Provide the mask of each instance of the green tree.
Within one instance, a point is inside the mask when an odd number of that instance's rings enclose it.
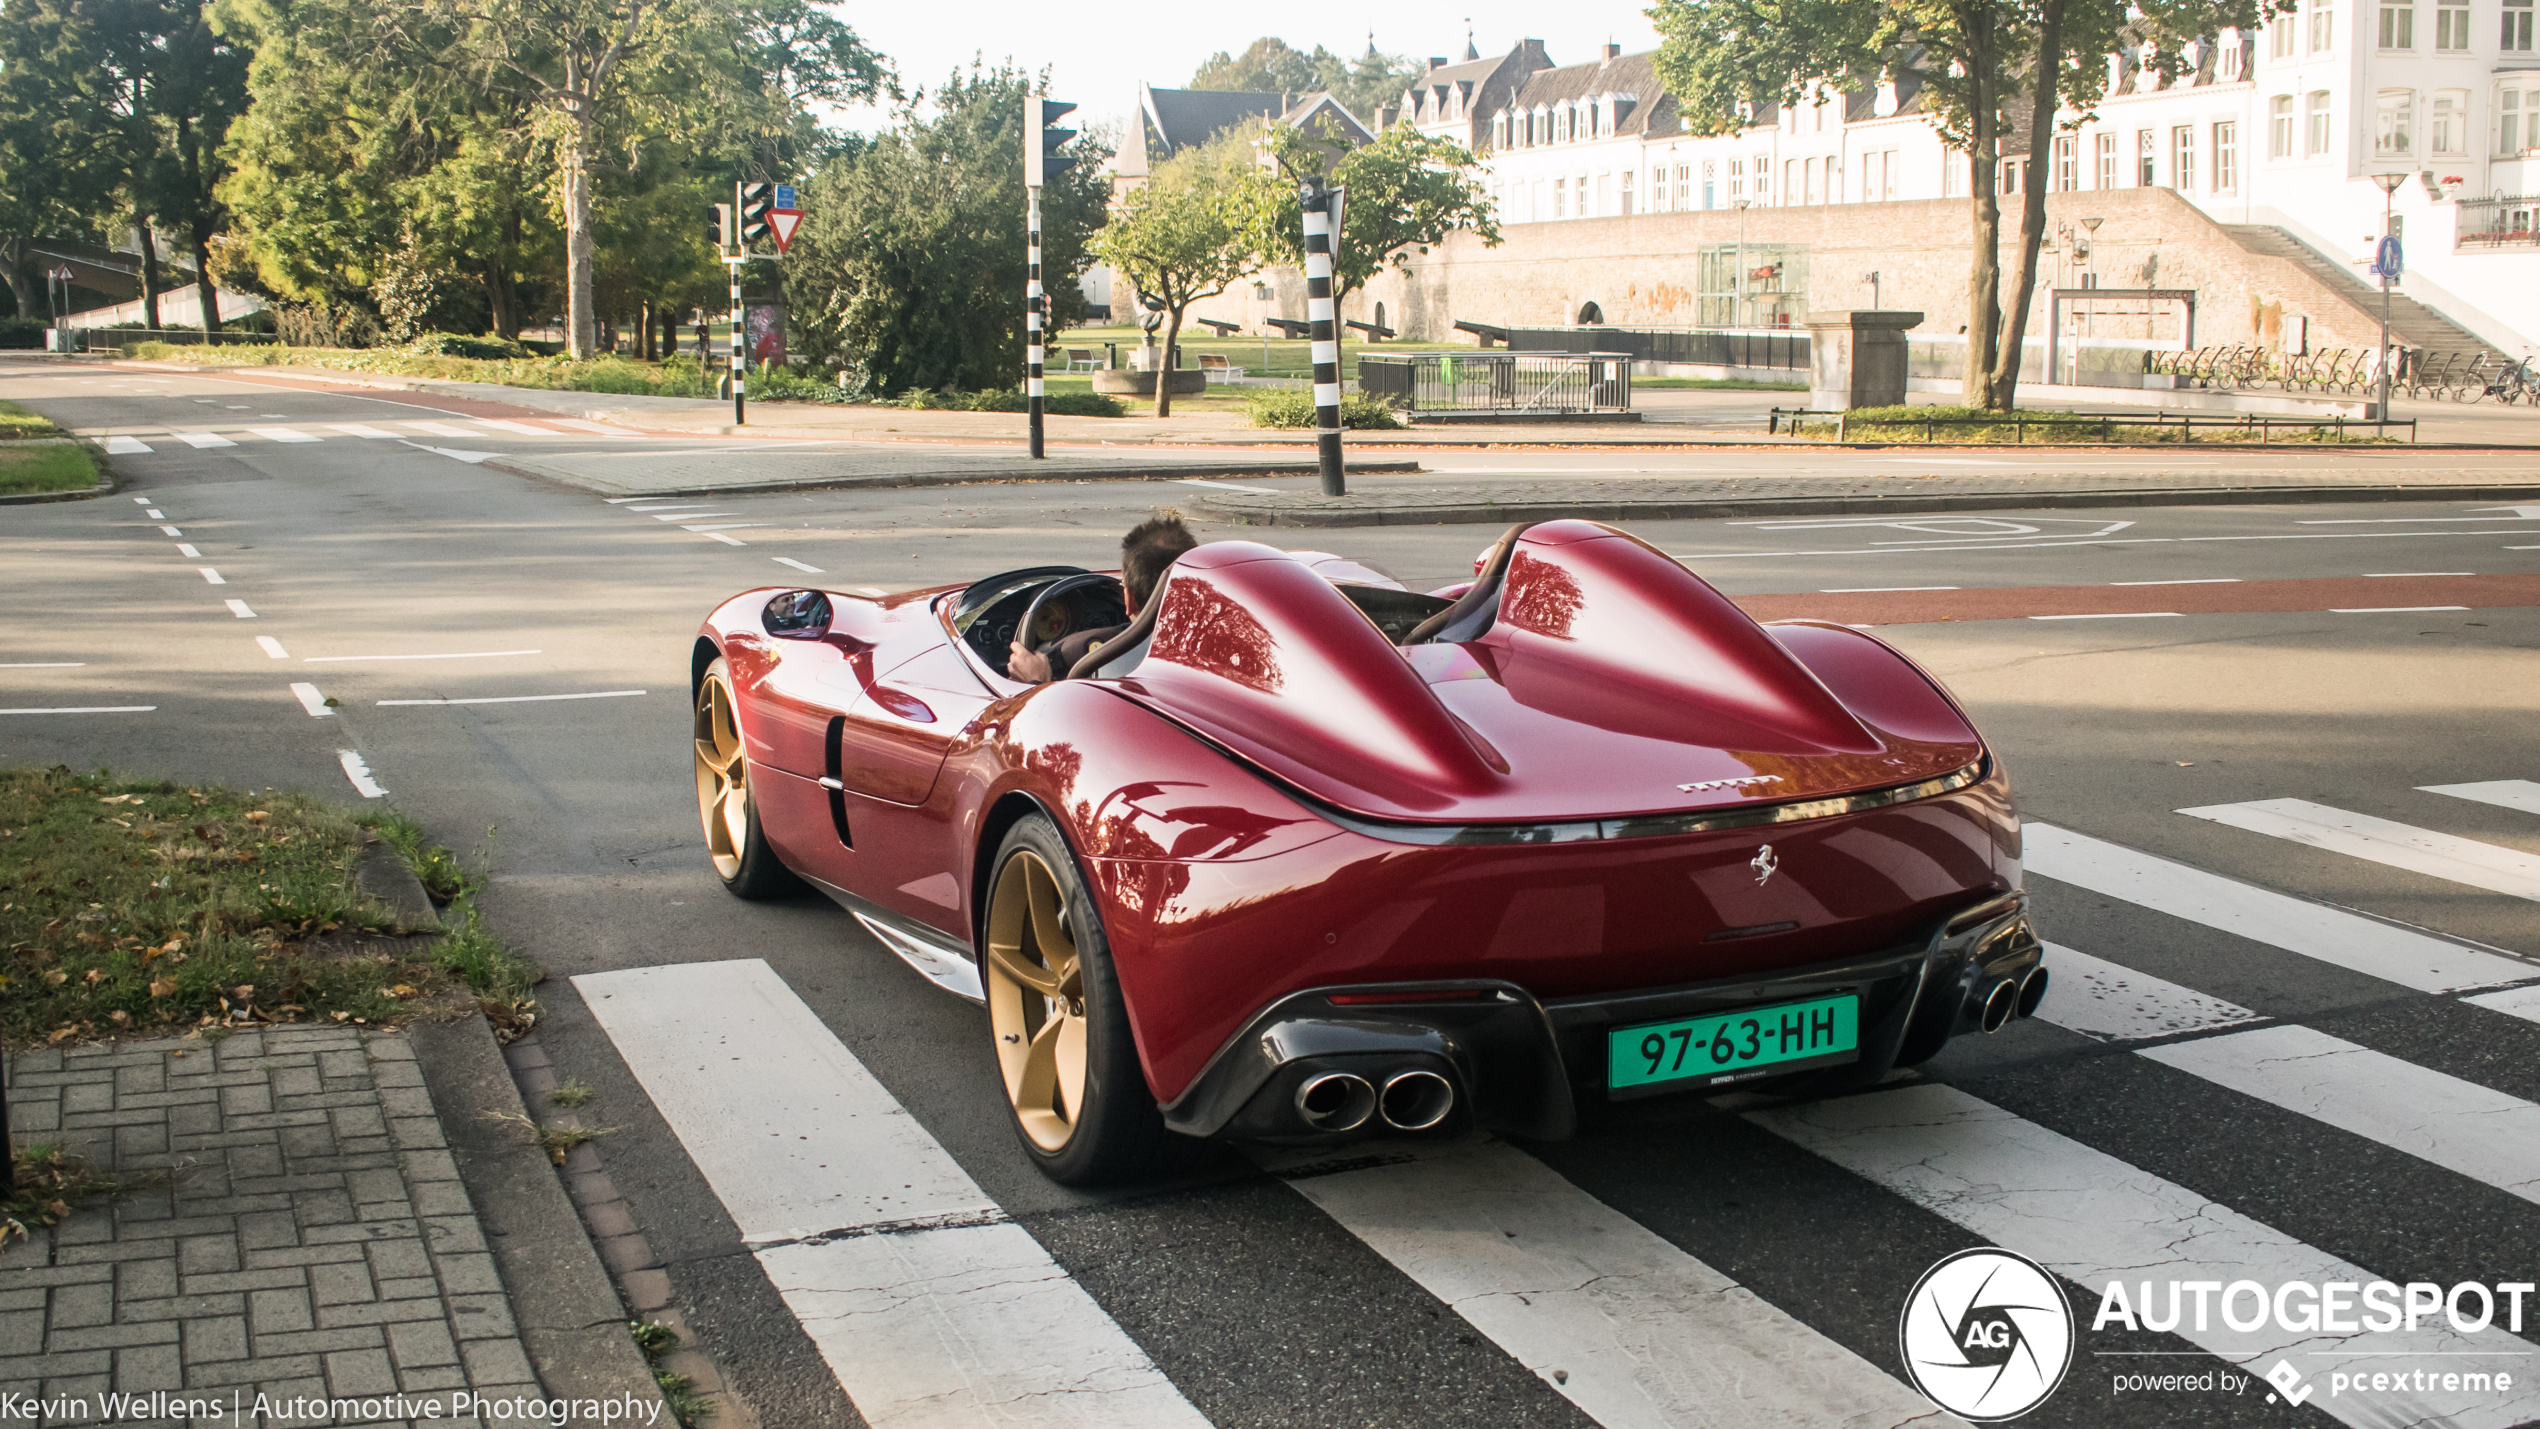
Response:
[[[1377,51],[1372,41],[1357,61],[1346,60],[1319,46],[1309,55],[1296,50],[1277,37],[1260,37],[1239,55],[1216,52],[1196,70],[1187,87],[1200,90],[1303,94],[1327,90],[1361,121],[1373,125],[1378,108],[1397,102],[1407,85],[1423,71],[1402,57]]]
[[[0,6],[0,263],[20,313],[32,316],[47,314],[43,281],[32,262],[34,241],[46,234],[88,234],[112,210],[126,171],[128,132],[114,78],[113,54],[123,29],[110,7],[87,0],[8,0]]]
[[[1149,182],[1127,194],[1095,241],[1095,255],[1144,293],[1162,302],[1165,319],[1162,351],[1168,364],[1190,305],[1218,294],[1264,265],[1255,233],[1255,215],[1276,204],[1275,183],[1241,150],[1219,145],[1194,150],[1160,165]],[[1170,369],[1159,368],[1153,410],[1158,417],[1170,416]]]
[[[832,157],[810,181],[810,215],[783,268],[793,333],[808,354],[853,366],[867,390],[892,394],[914,389],[1012,387],[1022,373],[1025,205],[1021,160],[1023,100],[1039,87],[1018,69],[972,67],[932,93],[903,98],[889,131]],[[1042,193],[1043,281],[1050,298],[1050,336],[1082,320],[1085,302],[1076,281],[1091,263],[1090,240],[1103,221],[1109,183],[1096,169],[1104,153],[1082,136],[1067,151],[1075,164],[1053,177]]]
[[[138,218],[149,285],[156,286],[155,226],[182,234],[192,261],[202,329],[209,333],[221,327],[210,249],[229,221],[217,193],[229,169],[222,149],[229,130],[248,104],[249,51],[220,33],[206,0],[146,0],[125,9],[136,26],[123,32],[122,65],[131,150],[127,161],[131,202]]]
[[[1292,178],[1317,173],[1345,193],[1341,242],[1334,256],[1334,308],[1390,264],[1400,269],[1457,230],[1475,232],[1487,247],[1501,243],[1493,202],[1478,176],[1479,160],[1460,144],[1398,125],[1355,149],[1328,129],[1315,135],[1277,125],[1265,128],[1259,140]],[[1250,216],[1254,240],[1264,252],[1290,264],[1303,264],[1302,212],[1298,194],[1291,185],[1268,186]]]
[[[1692,131],[1713,134],[1737,133],[1766,105],[1811,103],[1905,75],[1919,79],[1946,144],[1970,156],[1971,239],[1964,400],[1970,405],[2007,409],[2013,402],[2044,226],[2044,187],[2059,110],[2069,107],[2086,118],[2105,84],[2106,55],[2121,43],[2157,44],[2156,65],[2174,76],[2186,42],[2227,25],[2250,27],[2281,0],[1760,0],[1658,0],[1649,12],[1663,38],[1655,66]],[[2028,125],[2030,182],[2023,185],[2021,241],[2004,307],[1998,172],[2014,116],[2035,116]]]

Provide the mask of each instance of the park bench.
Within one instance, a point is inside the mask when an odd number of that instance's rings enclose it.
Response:
[[[1198,365],[1206,381],[1222,383],[1227,383],[1244,376],[1246,368],[1230,365],[1228,359],[1222,354],[1204,353],[1198,355]]]
[[[1101,366],[1090,349],[1081,349],[1071,348],[1066,350],[1067,363],[1064,370],[1069,373],[1098,371]]]

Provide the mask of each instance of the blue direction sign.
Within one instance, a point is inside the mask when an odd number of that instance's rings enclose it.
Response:
[[[2395,236],[2384,236],[2379,242],[2372,269],[2375,276],[2396,282],[2403,276],[2404,264],[2401,240]]]
[[[773,207],[781,209],[797,209],[795,186],[788,184],[777,184],[775,190],[775,200]]]

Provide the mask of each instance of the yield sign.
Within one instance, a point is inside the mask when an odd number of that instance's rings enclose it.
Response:
[[[805,216],[804,210],[788,208],[771,208],[765,212],[769,233],[781,254],[787,251]]]

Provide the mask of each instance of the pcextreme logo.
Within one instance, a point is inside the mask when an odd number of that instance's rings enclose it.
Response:
[[[2001,1422],[2027,1414],[2051,1396],[2069,1369],[2076,1341],[2073,1314],[2057,1279],[2033,1261],[2005,1250],[1981,1246],[1944,1258],[1924,1274],[1907,1297],[1899,1328],[1901,1358],[1915,1387],[1939,1407],[1975,1423]]]

